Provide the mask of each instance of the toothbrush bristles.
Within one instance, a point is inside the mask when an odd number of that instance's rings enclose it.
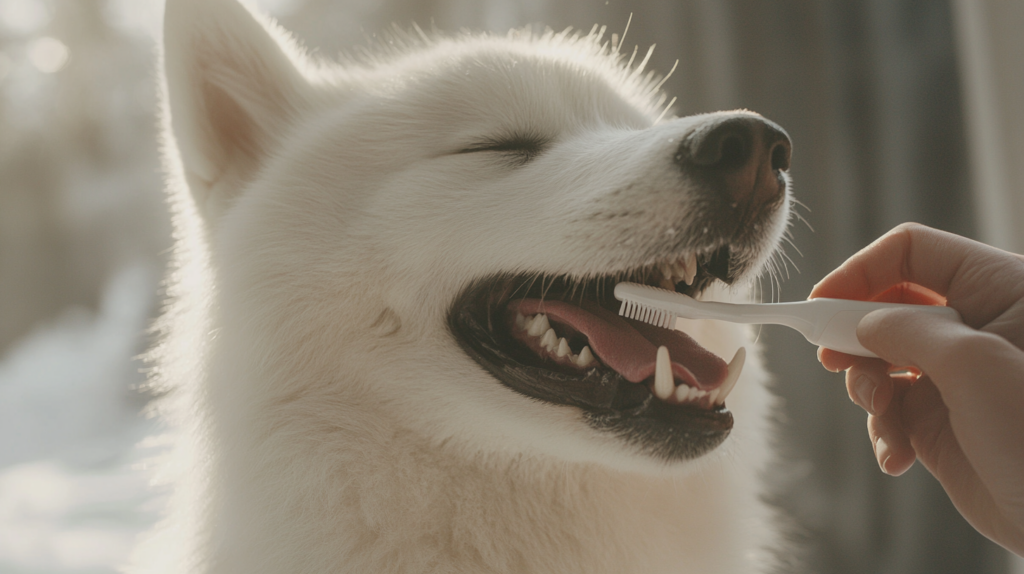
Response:
[[[654,325],[662,328],[671,329],[674,327],[677,315],[664,309],[653,308],[634,301],[627,300],[623,300],[619,311],[619,315],[629,319],[633,319]]]

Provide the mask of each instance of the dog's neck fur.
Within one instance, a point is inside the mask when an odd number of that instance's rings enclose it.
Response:
[[[730,473],[728,460],[721,460],[698,475],[659,478],[623,473],[594,465],[567,463],[544,458],[498,454],[471,454],[453,443],[434,444],[403,427],[380,410],[348,413],[346,428],[337,428],[334,438],[348,447],[330,458],[315,444],[302,444],[302,438],[278,426],[279,436],[247,452],[227,441],[213,459],[223,461],[211,487],[222,492],[211,499],[228,501],[220,508],[211,508],[209,530],[217,541],[208,566],[215,572],[329,571],[334,572],[702,572],[738,572],[745,561],[740,549],[752,546],[725,508],[757,508],[756,501],[719,500],[753,490],[729,487],[729,481],[752,480]],[[236,436],[266,435],[274,423],[263,417],[222,432]],[[300,399],[282,408],[290,416],[317,409]],[[292,442],[288,451],[273,448],[276,439]],[[299,461],[317,460],[318,467],[298,467]],[[267,495],[287,487],[287,497]],[[695,561],[714,556],[714,564]],[[318,450],[317,458],[301,451]]]

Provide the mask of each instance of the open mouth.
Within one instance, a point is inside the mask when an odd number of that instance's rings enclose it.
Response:
[[[707,251],[689,253],[627,272],[581,280],[565,276],[529,275],[492,277],[473,284],[454,302],[449,317],[449,326],[462,348],[506,387],[536,400],[580,408],[590,427],[616,434],[651,455],[669,461],[696,458],[717,447],[729,435],[734,419],[724,404],[742,368],[744,353],[742,348],[729,364],[684,333],[660,328],[618,316],[619,302],[611,295],[617,282],[628,281],[663,287],[696,297],[715,281],[733,282],[730,246]]]

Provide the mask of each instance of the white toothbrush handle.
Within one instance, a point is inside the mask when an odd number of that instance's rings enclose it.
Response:
[[[878,356],[862,346],[856,336],[856,328],[861,319],[870,312],[881,309],[904,308],[919,312],[937,314],[960,320],[959,312],[949,307],[939,306],[875,302],[841,299],[817,298],[806,301],[771,304],[734,304],[710,302],[700,302],[680,315],[695,318],[717,319],[740,323],[773,324],[788,326],[800,332],[810,343],[852,355],[874,358]]]
[[[911,309],[915,312],[941,315],[960,321],[961,317],[955,309],[943,306],[919,305],[857,301],[837,299],[818,298],[803,303],[814,307],[815,325],[812,333],[801,331],[810,343],[848,354],[866,357],[878,357],[862,346],[856,337],[856,328],[861,319],[870,312],[881,309],[902,308]]]

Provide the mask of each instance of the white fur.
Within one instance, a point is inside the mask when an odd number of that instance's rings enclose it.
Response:
[[[160,411],[181,434],[164,476],[174,488],[168,517],[138,551],[132,572],[172,573],[353,572],[747,573],[767,571],[777,538],[771,510],[760,500],[761,474],[771,458],[767,377],[755,349],[729,402],[736,424],[725,444],[697,461],[667,465],[583,424],[578,409],[541,404],[502,387],[459,349],[445,325],[453,298],[472,280],[499,272],[544,272],[591,276],[636,267],[665,235],[699,223],[688,212],[692,198],[672,180],[670,158],[679,138],[718,115],[656,121],[662,110],[651,81],[593,36],[513,32],[505,37],[473,36],[405,42],[418,45],[372,62],[329,66],[309,63],[281,31],[231,0],[168,0],[165,33],[167,163],[177,232],[176,265],[169,277],[170,306],[161,324],[166,339],[154,352],[154,385],[167,393]],[[454,152],[505,129],[538,133],[554,142],[546,153],[521,169],[487,154]],[[689,332],[705,347],[726,358],[751,339],[746,328],[698,321]],[[777,240],[787,219],[783,209],[772,233]],[[735,291],[712,291],[712,298],[744,297]]]

